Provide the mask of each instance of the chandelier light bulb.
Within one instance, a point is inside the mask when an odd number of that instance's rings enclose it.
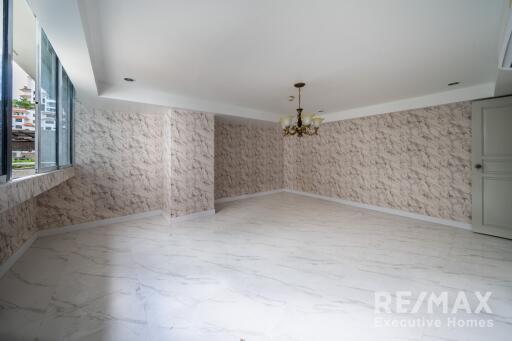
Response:
[[[307,114],[302,117],[302,121],[303,125],[307,126],[311,125],[312,116],[311,114]]]
[[[315,128],[319,128],[321,124],[324,120],[324,118],[320,116],[316,115],[314,115],[312,121],[313,119],[313,127]]]
[[[281,127],[284,129],[290,127],[291,123],[291,117],[289,116],[285,116],[287,117],[283,117],[280,119]]]

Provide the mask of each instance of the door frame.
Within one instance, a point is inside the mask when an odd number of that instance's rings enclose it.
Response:
[[[497,108],[507,106],[512,106],[512,96],[501,96],[503,97],[489,98],[478,100],[472,102],[472,114],[471,118],[472,126],[472,140],[471,144],[472,148],[471,158],[472,162],[472,177],[472,229],[474,232],[512,239],[512,230],[497,226],[483,225],[484,220],[483,193],[483,184],[484,178],[499,178],[508,177],[507,175],[493,174],[485,174],[486,165],[486,161],[498,161],[506,158],[498,155],[488,156],[483,155],[484,132],[483,111],[484,108]],[[476,165],[481,165],[483,168],[478,169]]]

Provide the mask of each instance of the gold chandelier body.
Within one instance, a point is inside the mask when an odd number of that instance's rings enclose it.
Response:
[[[297,115],[293,117],[293,115],[282,117],[280,121],[284,136],[291,136],[296,135],[301,138],[304,135],[318,135],[318,130],[324,118],[318,115],[312,114],[303,114],[303,109],[301,106],[301,88],[305,86],[305,83],[298,83],[294,86],[298,88],[299,96],[299,108],[297,108]]]

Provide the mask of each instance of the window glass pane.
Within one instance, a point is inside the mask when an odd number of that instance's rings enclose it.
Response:
[[[56,115],[57,71],[57,60],[56,55],[51,45],[43,31],[41,31],[41,51],[40,70],[41,76],[40,83],[40,94],[39,145],[39,163],[41,170],[57,166],[56,150],[57,134]]]
[[[35,116],[35,89],[36,67],[36,20],[30,8],[25,0],[13,0],[13,50],[12,73],[12,95],[13,99],[12,116],[12,179],[34,174],[35,172],[35,133],[36,127]]]
[[[64,69],[61,67],[60,89],[59,98],[59,127],[58,131],[59,135],[59,165],[62,166],[69,165],[71,160],[71,153],[70,155],[71,147],[71,117],[72,85]]]

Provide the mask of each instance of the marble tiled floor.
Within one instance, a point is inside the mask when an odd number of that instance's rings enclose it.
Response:
[[[221,205],[215,216],[169,226],[159,217],[91,229],[39,239],[0,281],[0,340],[241,340],[251,341],[262,340],[508,340],[512,340],[512,241],[476,234],[466,231],[360,209],[292,194],[280,193]],[[494,328],[440,327],[399,328],[374,326],[374,291],[410,291],[416,296],[423,290],[430,292],[493,291],[489,304],[493,314],[471,316],[493,320]],[[386,318],[417,318],[417,315],[384,314]],[[468,317],[456,314],[459,319]]]

